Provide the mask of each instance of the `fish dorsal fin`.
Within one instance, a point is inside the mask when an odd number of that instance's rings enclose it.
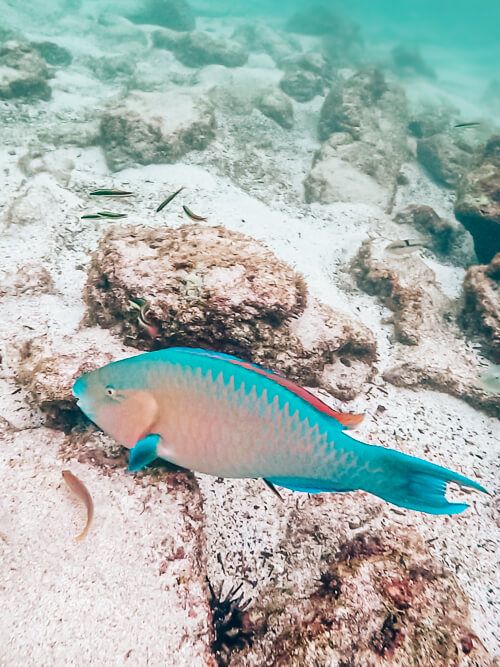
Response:
[[[361,423],[364,418],[364,414],[344,413],[340,412],[333,409],[309,391],[291,381],[282,374],[253,363],[245,361],[235,356],[215,351],[207,350],[200,348],[179,348],[186,352],[223,360],[252,371],[269,379],[284,387],[307,402],[314,408],[339,422],[346,429],[350,429],[355,427]]]

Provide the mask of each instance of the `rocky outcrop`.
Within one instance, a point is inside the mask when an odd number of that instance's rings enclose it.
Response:
[[[317,201],[324,203],[341,201],[371,203],[385,208],[390,205],[397,183],[397,176],[407,152],[406,139],[406,103],[404,93],[399,87],[389,86],[380,71],[373,69],[359,72],[346,81],[335,81],[322,107],[318,131],[320,138],[325,142],[314,158],[312,168],[304,183],[306,202]]]
[[[265,116],[274,120],[277,124],[286,129],[290,129],[293,127],[294,117],[293,107],[288,97],[279,90],[271,90],[262,94],[257,100],[257,107]]]
[[[42,42],[33,42],[29,45],[44,59],[47,64],[54,66],[63,66],[61,67],[69,66],[72,62],[72,54],[66,49],[53,42],[47,41]]]
[[[348,316],[316,303],[309,298],[302,278],[254,239],[219,227],[187,225],[177,229],[149,229],[142,227],[116,227],[107,233],[93,257],[85,293],[89,322],[109,328],[121,337],[125,344],[144,349],[152,349],[173,345],[199,346],[231,353],[274,368],[305,384],[322,384],[339,397],[354,397],[371,373],[376,351],[373,336],[368,329]]]
[[[398,73],[403,76],[416,75],[432,79],[436,78],[435,71],[424,60],[418,48],[403,44],[397,46],[392,49],[391,54],[394,66]]]
[[[442,133],[417,140],[417,157],[422,166],[426,169],[436,182],[450,188],[455,188],[462,177],[472,165],[474,158],[474,152],[473,147],[464,141],[453,138],[450,134]]]
[[[215,137],[215,118],[210,105],[203,99],[188,92],[173,90],[165,93],[133,92],[120,103],[104,112],[100,124],[100,141],[111,169],[118,170],[134,164],[145,164],[167,162],[173,162],[190,150],[202,150]]]
[[[456,221],[443,218],[436,213],[432,207],[425,205],[412,204],[408,206],[403,210],[398,212],[395,218],[395,222],[402,224],[407,224],[412,225],[420,232],[426,235],[429,241],[428,246],[432,248],[434,252],[448,258],[454,254],[457,245],[461,244],[465,233],[462,227]]]
[[[74,335],[55,341],[42,337],[22,342],[16,349],[15,378],[17,384],[25,390],[30,404],[41,411],[48,426],[69,432],[76,424],[86,422],[85,418],[77,406],[71,390],[73,383],[80,374],[90,371],[117,359],[133,355],[136,351],[123,346],[107,332],[97,329],[86,329]]]
[[[232,39],[242,44],[246,51],[256,53],[267,53],[274,61],[278,65],[285,59],[292,56],[301,50],[300,42],[292,36],[275,30],[264,23],[256,22],[240,24],[235,30],[232,36]]]
[[[391,527],[382,531],[365,531],[341,543],[335,553],[323,553],[319,571],[301,596],[294,595],[293,587],[267,591],[245,612],[245,629],[252,634],[250,645],[232,654],[230,664],[242,667],[249,664],[290,665],[354,665],[361,667],[375,667],[390,663],[400,665],[437,665],[441,667],[470,666],[493,667],[494,661],[473,631],[468,601],[455,578],[430,552],[424,541],[413,531]]]
[[[465,174],[458,187],[455,205],[455,213],[458,219],[473,236],[476,253],[480,262],[485,263],[489,262],[500,249],[500,136],[496,135],[489,139],[476,166]]]
[[[131,17],[135,22],[156,25],[178,31],[190,31],[195,29],[195,16],[193,10],[190,5],[186,0],[146,0],[144,7],[139,13],[135,14]]]
[[[285,73],[280,82],[281,89],[290,96],[300,102],[308,102],[317,95],[322,95],[325,88],[329,86],[331,82],[331,69],[330,64],[321,53],[310,52],[289,57],[281,62],[281,66],[285,69]]]
[[[52,92],[48,83],[49,73],[46,63],[31,46],[18,42],[10,41],[3,44],[0,48],[0,99],[13,99],[18,98],[28,100],[49,100]]]
[[[352,272],[359,286],[368,293],[378,295],[384,304],[394,312],[393,321],[397,340],[407,345],[418,345],[425,335],[430,335],[435,328],[438,315],[447,305],[446,299],[437,288],[434,273],[415,255],[393,257],[387,248],[388,240],[380,239],[375,241],[364,241],[352,264]]]
[[[464,293],[465,301],[463,313],[463,320],[468,330],[478,334],[484,342],[485,351],[493,359],[496,364],[500,364],[500,252],[498,252],[489,265],[470,266],[464,280]]]
[[[280,87],[285,93],[299,102],[307,102],[313,99],[315,96],[323,94],[324,85],[322,77],[314,72],[302,69],[293,69],[286,72],[280,82]]]
[[[153,45],[157,48],[162,48],[173,51],[176,58],[187,67],[197,68],[215,64],[227,67],[238,67],[244,65],[248,59],[248,55],[239,42],[215,36],[209,33],[201,32],[187,32],[179,34],[169,30],[160,30],[153,33]]]

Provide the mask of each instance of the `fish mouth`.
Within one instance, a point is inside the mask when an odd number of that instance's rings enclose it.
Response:
[[[86,388],[86,382],[84,377],[80,376],[73,384],[72,389],[72,395],[79,400],[77,400],[77,404],[79,404],[82,398]]]

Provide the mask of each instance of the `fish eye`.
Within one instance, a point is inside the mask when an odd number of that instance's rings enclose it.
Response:
[[[116,396],[116,392],[115,388],[111,385],[107,385],[105,389],[106,389],[106,394],[110,397],[114,397]]]

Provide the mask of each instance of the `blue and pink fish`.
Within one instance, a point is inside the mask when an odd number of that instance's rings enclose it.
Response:
[[[443,467],[391,449],[363,443],[352,438],[346,431],[361,421],[362,416],[336,412],[307,391],[279,374],[229,355],[200,349],[178,347],[152,352],[117,361],[79,377],[72,388],[80,408],[91,420],[117,441],[130,449],[129,470],[139,470],[160,458],[182,467],[211,475],[234,478],[262,478],[271,484],[309,493],[328,492],[346,492],[362,489],[398,506],[433,514],[454,514],[464,511],[468,504],[448,502],[445,496],[447,483],[451,482],[487,493],[479,483]]]

